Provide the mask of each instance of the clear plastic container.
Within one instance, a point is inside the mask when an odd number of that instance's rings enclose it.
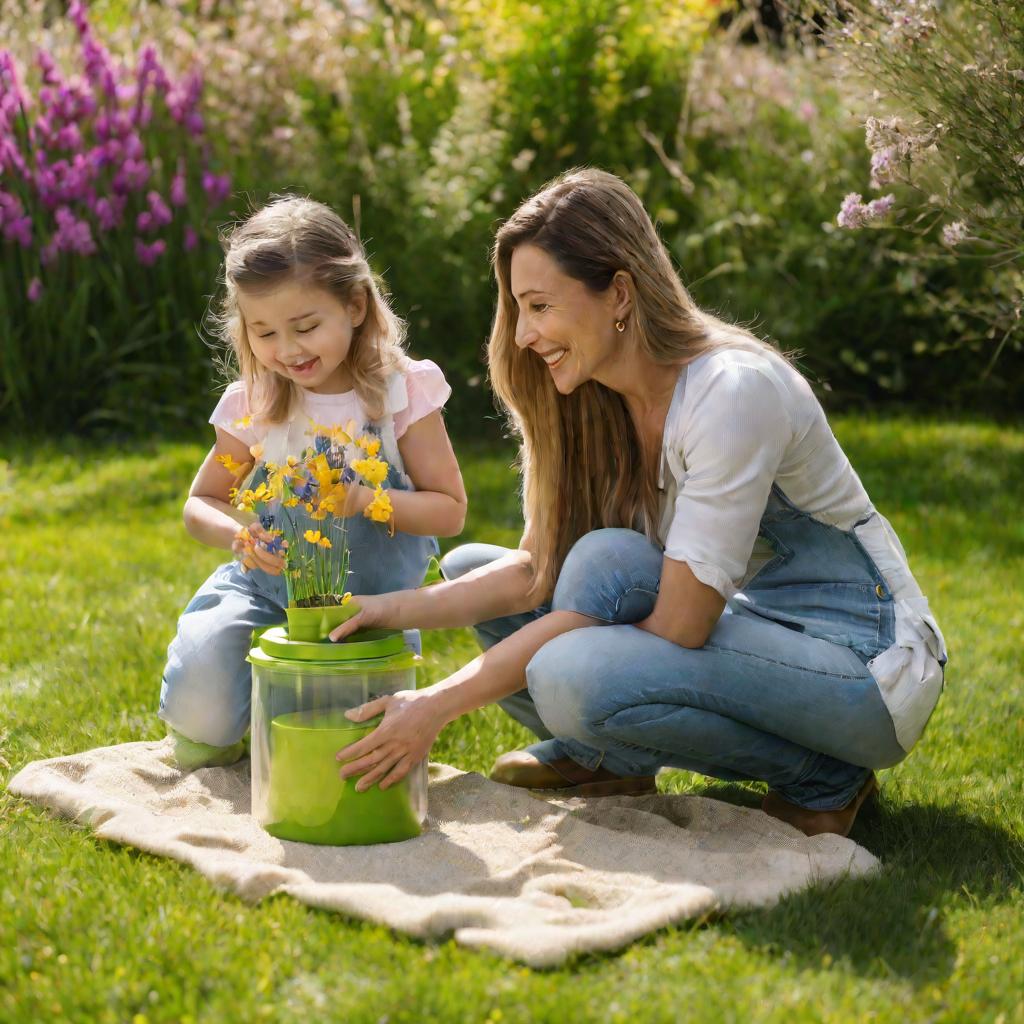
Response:
[[[344,711],[380,696],[416,687],[419,656],[408,650],[401,632],[365,631],[346,643],[291,641],[284,627],[274,627],[260,632],[247,660],[253,665],[251,749],[253,816],[271,834],[281,839],[329,845],[361,845],[400,841],[420,834],[427,815],[427,763],[422,760],[399,782],[382,791],[376,783],[361,794],[355,790],[356,777],[341,780],[335,753],[370,732],[381,719],[356,724],[344,717]]]

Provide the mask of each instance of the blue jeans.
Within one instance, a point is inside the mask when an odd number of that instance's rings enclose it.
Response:
[[[529,748],[544,763],[567,755],[588,770],[601,766],[620,775],[651,775],[664,765],[728,780],[762,780],[794,804],[820,810],[845,806],[861,788],[872,768],[888,767],[904,757],[886,707],[865,662],[893,641],[869,605],[860,606],[867,585],[844,591],[834,618],[849,624],[850,644],[839,643],[811,634],[828,626],[804,628],[797,620],[782,566],[758,576],[756,613],[742,597],[731,602],[703,648],[687,649],[631,625],[652,612],[660,581],[663,553],[642,535],[631,530],[603,529],[583,536],[566,557],[550,603],[526,614],[480,623],[476,632],[485,649],[548,611],[571,610],[606,623],[565,633],[541,647],[526,669],[527,687],[499,704],[543,741]],[[442,571],[449,580],[507,553],[501,547],[475,544],[454,549],[442,560]],[[858,552],[842,549],[850,559],[838,578],[871,577],[872,564],[857,566]],[[773,579],[783,608],[778,621],[771,619]],[[804,526],[813,543],[841,541]],[[820,619],[822,602],[809,602]]]
[[[252,671],[245,659],[251,647],[254,629],[285,623],[288,600],[285,579],[256,569],[243,573],[237,560],[219,566],[198,590],[179,617],[176,635],[170,644],[162,680],[158,716],[188,739],[221,747],[236,743],[250,727]],[[349,527],[352,563],[349,587],[367,595],[420,586],[437,545],[436,538],[397,533],[391,538],[380,525],[354,516]],[[420,654],[419,631],[407,630],[405,635],[407,647]]]

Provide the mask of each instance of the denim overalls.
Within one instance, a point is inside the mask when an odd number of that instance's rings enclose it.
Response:
[[[543,740],[529,748],[544,763],[568,755],[589,770],[600,765],[621,775],[648,775],[667,765],[729,780],[762,779],[793,803],[815,809],[843,807],[854,797],[872,769],[892,765],[906,756],[867,662],[894,643],[893,601],[879,572],[853,533],[818,521],[797,509],[774,487],[758,531],[770,551],[756,575],[730,601],[704,647],[690,650],[633,626],[654,609],[664,552],[640,533],[624,529],[601,529],[581,537],[565,560],[550,605],[476,627],[486,648],[548,610],[571,610],[613,624],[573,630],[544,645],[527,666],[527,688],[502,701],[504,709]],[[455,578],[506,553],[492,545],[467,545],[449,553],[441,563],[446,578]]]
[[[219,565],[198,590],[179,618],[176,635],[170,644],[161,687],[159,717],[188,739],[224,747],[237,742],[248,730],[250,711],[251,669],[246,660],[254,629],[284,623],[287,598],[285,578],[256,569],[244,573],[238,560]],[[436,539],[397,532],[391,537],[387,527],[358,514],[347,519],[351,561],[347,589],[358,594],[375,594],[421,586],[431,558],[439,552]],[[394,431],[393,413],[389,409],[380,420],[368,422],[363,429],[381,438],[381,455],[389,464],[387,489],[408,490],[414,487],[405,472]],[[265,459],[282,462],[287,454],[302,454],[286,451],[290,422],[273,426],[263,441]],[[303,529],[320,529],[323,524],[306,517],[299,506],[294,511]],[[419,631],[406,631],[406,644],[419,653]],[[248,484],[254,487],[267,477],[262,467]]]

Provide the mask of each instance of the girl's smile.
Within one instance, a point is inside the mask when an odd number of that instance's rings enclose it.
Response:
[[[355,331],[365,318],[366,296],[360,292],[347,304],[327,290],[302,280],[291,279],[268,291],[245,291],[239,287],[237,301],[247,339],[256,360],[269,370],[292,380],[307,390],[321,394],[337,394],[351,390],[353,383],[347,362]]]

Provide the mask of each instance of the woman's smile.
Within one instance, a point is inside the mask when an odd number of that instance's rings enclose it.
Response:
[[[541,357],[549,368],[553,369],[560,364],[567,353],[569,349],[560,347],[549,350],[545,352],[537,352]]]

